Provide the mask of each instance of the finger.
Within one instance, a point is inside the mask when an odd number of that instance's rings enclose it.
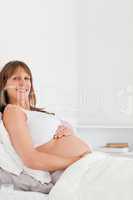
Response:
[[[58,134],[57,137],[58,139],[63,137],[66,136],[62,133]]]
[[[56,130],[56,134],[62,134],[66,131],[68,130],[65,128],[60,128]]]
[[[66,129],[67,127],[63,125],[61,125],[57,127],[59,127],[59,129]]]
[[[56,139],[63,137],[62,136],[62,134],[56,134],[53,136],[55,140]]]
[[[59,138],[63,137],[63,134],[60,134],[56,136]]]
[[[64,131],[66,129],[63,127],[61,127],[56,130],[60,131]]]
[[[54,135],[53,138],[56,139],[57,139],[57,135]]]

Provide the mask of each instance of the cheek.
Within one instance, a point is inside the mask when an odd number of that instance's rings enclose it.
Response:
[[[10,80],[8,80],[5,86],[5,90],[6,89],[9,96],[16,96],[16,90],[17,84],[13,82]]]
[[[12,82],[11,80],[9,81],[7,81],[5,88],[13,88],[17,86],[18,84],[16,82]]]
[[[27,88],[29,93],[31,90],[31,84],[28,84]]]
[[[16,98],[17,94],[16,95],[16,90],[14,89],[8,89],[6,90],[9,98],[11,98],[9,97],[13,98],[11,97]]]
[[[31,84],[29,82],[27,89],[28,87],[28,92],[32,91],[31,90]]]
[[[29,83],[29,89],[31,89],[31,83]]]

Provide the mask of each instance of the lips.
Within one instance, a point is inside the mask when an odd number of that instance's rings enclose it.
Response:
[[[23,93],[28,92],[28,89],[20,88],[16,88],[16,91]]]

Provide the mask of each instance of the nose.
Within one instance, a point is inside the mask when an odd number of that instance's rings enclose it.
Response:
[[[21,78],[19,81],[19,86],[21,87],[25,86],[25,80]]]

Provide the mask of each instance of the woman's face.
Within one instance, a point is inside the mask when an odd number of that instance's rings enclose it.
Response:
[[[25,102],[29,101],[29,95],[31,88],[31,80],[29,74],[27,74],[27,72],[21,67],[19,67],[9,79],[8,79],[6,84],[5,87],[6,90],[9,98],[10,103],[20,104],[25,101]]]

